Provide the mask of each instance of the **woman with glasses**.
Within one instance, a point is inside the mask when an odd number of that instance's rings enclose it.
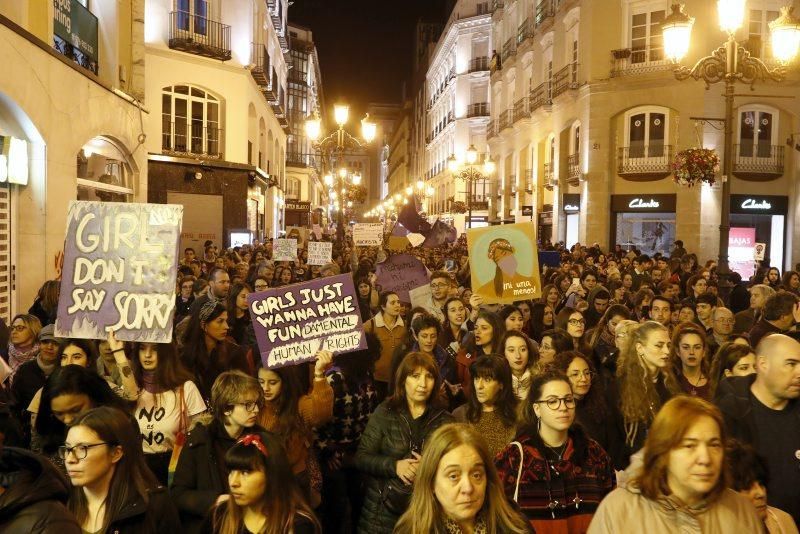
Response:
[[[144,460],[137,433],[126,414],[118,409],[105,406],[93,409],[78,417],[69,431],[63,446],[59,447],[59,455],[65,462],[68,475],[72,484],[68,506],[85,533],[110,532],[122,534],[139,534],[176,533],[181,531],[178,514],[165,487],[160,486]]]
[[[606,388],[603,380],[599,379],[593,361],[577,351],[568,351],[557,355],[553,363],[553,369],[563,372],[569,379],[576,402],[576,419],[590,438],[598,442],[613,459],[617,452],[621,442],[616,426],[616,418],[610,413],[605,396]]]
[[[452,422],[453,418],[441,405],[441,401],[437,394],[441,382],[439,370],[433,357],[419,352],[410,352],[401,362],[395,375],[395,385],[393,395],[380,404],[370,418],[360,440],[355,459],[356,466],[365,477],[366,495],[357,530],[359,534],[387,534],[392,532],[399,517],[406,509],[418,468],[424,443],[433,431],[441,425]]]
[[[574,340],[565,330],[558,328],[544,331],[542,335],[542,340],[539,349],[539,356],[538,367],[541,371],[551,364],[557,354],[562,352],[575,350],[574,344]]]
[[[171,488],[171,494],[180,513],[185,532],[198,532],[203,519],[213,505],[229,499],[228,474],[224,464],[224,455],[244,433],[263,431],[257,424],[259,412],[264,403],[263,392],[257,380],[239,371],[227,371],[220,374],[213,385],[211,393],[211,407],[214,419],[208,424],[197,424],[189,433],[177,463]]]
[[[318,534],[320,530],[319,524],[292,475],[292,471],[282,446],[268,434],[252,432],[241,437],[225,454],[225,467],[228,473],[228,485],[231,490],[231,498],[215,506],[206,519],[202,528],[202,533],[269,533]]]
[[[7,362],[12,371],[11,380],[13,380],[14,374],[21,365],[36,358],[39,348],[37,341],[42,326],[39,320],[35,315],[29,314],[18,314],[12,320],[9,328],[10,333],[9,337]]]
[[[582,338],[585,331],[585,320],[583,314],[574,308],[566,306],[556,315],[555,322],[555,327],[564,330],[569,335],[573,342],[573,350],[580,350]]]
[[[674,372],[681,390],[687,394],[700,397],[706,400],[711,400],[711,389],[709,377],[709,365],[706,358],[707,346],[706,336],[702,328],[692,323],[682,323],[676,328],[672,338],[672,347]]]
[[[269,278],[265,276],[259,276],[261,275],[255,277],[253,284],[254,292],[261,292],[266,290],[270,288]]]
[[[616,362],[618,354],[618,349],[615,343],[615,330],[617,325],[624,320],[629,320],[631,315],[629,310],[625,306],[618,304],[612,304],[606,311],[595,328],[589,331],[587,335],[589,347],[592,349],[595,361],[604,368],[609,370],[613,374],[616,368]]]
[[[480,356],[469,368],[474,383],[466,404],[454,410],[453,415],[456,420],[472,425],[485,437],[492,458],[512,440],[516,429],[517,409],[517,399],[512,391],[511,372],[508,362],[498,355]]]
[[[190,315],[190,309],[192,304],[194,303],[195,297],[193,293],[194,283],[196,280],[195,276],[188,275],[181,278],[179,282],[179,290],[175,300],[175,305],[174,324],[177,324],[186,317]]]
[[[288,456],[292,470],[313,507],[318,506],[321,487],[321,481],[317,475],[312,486],[311,473],[319,474],[320,470],[317,460],[311,447],[313,442],[313,430],[331,419],[333,407],[333,391],[324,374],[332,362],[333,353],[322,350],[317,353],[314,368],[314,378],[310,392],[306,392],[303,385],[308,372],[308,364],[270,369],[262,368],[258,370],[258,380],[264,392],[264,405],[259,415],[259,425],[279,436]]]
[[[614,488],[614,474],[610,457],[597,442],[588,437],[579,425],[574,425],[576,406],[576,400],[568,378],[560,372],[550,371],[534,378],[528,400],[524,407],[516,439],[499,454],[495,461],[507,498],[515,500],[537,532],[584,533],[600,501]]]

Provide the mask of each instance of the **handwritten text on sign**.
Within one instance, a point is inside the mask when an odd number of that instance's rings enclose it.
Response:
[[[360,246],[381,246],[383,241],[383,227],[382,223],[358,223],[354,225],[353,232],[353,240],[355,245]]]
[[[364,336],[356,294],[351,275],[346,274],[249,294],[248,303],[264,367],[272,368],[298,364],[313,359],[318,350],[327,350],[337,354],[366,348],[366,341]]]
[[[394,254],[384,262],[377,264],[377,283],[383,291],[392,291],[397,293],[401,301],[410,302],[409,290],[428,284],[429,278],[424,264],[415,257],[407,254]]]
[[[331,262],[332,260],[332,242],[324,242],[312,241],[308,243],[308,265],[316,265],[321,266]]]
[[[177,254],[183,207],[174,205],[136,204],[73,201],[68,213],[64,263],[56,324],[56,336],[95,339],[105,339],[108,330],[115,330],[120,340],[150,342],[170,342],[172,335],[172,318],[174,309]]]

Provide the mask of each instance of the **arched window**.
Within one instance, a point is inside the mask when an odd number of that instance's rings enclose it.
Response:
[[[738,141],[739,145],[738,156],[743,157],[768,158],[772,157],[773,145],[777,145],[776,139],[778,132],[778,110],[768,106],[754,104],[743,106],[739,109],[738,134]]]
[[[669,137],[669,109],[655,106],[645,106],[629,110],[625,115],[625,137],[628,148],[628,157],[633,159],[640,158],[659,158],[664,156]]]
[[[130,201],[134,193],[133,186],[133,179],[134,171],[130,164],[126,149],[116,142],[106,137],[98,136],[87,142],[77,154],[77,200],[116,202],[123,202]]]
[[[177,85],[162,88],[162,151],[170,153],[200,155],[213,158],[222,158],[222,136],[220,100],[209,92],[190,85]]]

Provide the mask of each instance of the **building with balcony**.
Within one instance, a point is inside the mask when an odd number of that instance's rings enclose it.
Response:
[[[65,224],[70,200],[144,202],[147,198],[147,158],[141,146],[145,134],[142,127],[151,111],[144,100],[143,36],[144,0],[109,2],[31,0],[24,2],[0,2],[0,63],[4,72],[0,84],[0,318],[10,325],[10,317],[28,310],[43,282],[61,276],[57,259],[63,251]]]
[[[492,14],[492,41],[503,44],[491,75],[491,120],[487,128],[488,144],[498,169],[499,201],[490,211],[491,220],[535,221],[540,240],[636,247],[647,253],[666,252],[673,239],[683,239],[687,250],[700,251],[703,260],[717,256],[721,207],[721,175],[716,185],[686,188],[673,183],[671,165],[677,152],[697,145],[716,149],[722,159],[723,131],[721,122],[703,123],[695,118],[722,118],[725,114],[721,83],[707,90],[702,81],[677,81],[664,54],[660,27],[671,1],[508,0],[495,3]],[[731,204],[731,227],[753,230],[755,241],[768,243],[767,260],[783,269],[800,259],[799,234],[795,216],[800,152],[793,148],[798,139],[800,103],[790,97],[800,90],[797,67],[790,67],[787,82],[757,84],[755,92],[741,85],[735,101],[733,170],[731,178],[731,193],[752,199],[745,208]],[[683,63],[690,66],[724,42],[726,37],[718,27],[715,1],[686,0],[685,11],[695,18],[690,53]],[[777,17],[780,1],[748,0],[746,19],[736,39],[753,54],[773,64],[767,42],[768,22]],[[748,206],[773,206],[761,212]],[[761,194],[784,199],[759,199]]]
[[[398,119],[397,124],[389,141],[388,168],[386,181],[387,187],[387,195],[403,193],[408,186],[414,186],[416,182],[410,170],[409,162],[411,149],[410,142],[410,127],[412,111],[412,102],[408,99],[404,104]]]
[[[288,71],[291,60],[287,22],[288,0],[268,0],[254,3],[246,0],[145,0],[145,92],[152,119],[146,122],[146,148],[149,172],[148,202],[175,203],[185,206],[181,247],[194,247],[199,254],[206,239],[226,247],[244,241],[276,237],[285,226],[284,207],[288,187],[285,169],[289,130]]]
[[[426,76],[427,114],[425,140],[427,165],[424,176],[426,187],[433,187],[434,195],[428,200],[427,213],[431,219],[438,217],[453,223],[460,232],[466,227],[465,215],[451,209],[455,202],[462,203],[467,200],[467,184],[454,180],[447,168],[447,160],[452,154],[463,161],[467,149],[473,144],[481,152],[486,152],[486,129],[490,114],[489,80],[491,59],[494,50],[491,32],[491,18],[488,1],[460,0],[455,4],[431,57]],[[473,203],[473,226],[489,223],[488,210],[475,208]],[[489,182],[480,182],[472,193],[488,201],[493,187]]]
[[[319,170],[318,162],[311,142],[305,132],[305,122],[308,117],[317,114],[322,118],[327,116],[324,105],[321,73],[318,57],[311,30],[299,25],[290,23],[289,28],[291,64],[288,73],[288,112],[289,134],[287,144],[286,171],[286,193],[287,205],[285,211],[286,226],[309,226],[311,212],[327,209],[327,199]]]

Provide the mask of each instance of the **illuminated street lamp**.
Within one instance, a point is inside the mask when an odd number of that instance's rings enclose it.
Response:
[[[474,145],[470,145],[466,152],[466,161],[462,164],[453,153],[447,160],[447,166],[453,177],[464,181],[467,186],[467,200],[468,214],[467,227],[471,229],[473,200],[474,194],[474,183],[484,181],[494,174],[496,166],[490,157],[485,157],[482,163],[478,163],[478,152]]]
[[[784,79],[786,70],[783,64],[791,60],[797,55],[800,44],[800,22],[793,16],[791,7],[781,7],[781,16],[770,24],[773,48],[776,57],[783,63],[772,69],[758,58],[752,57],[748,51],[736,41],[735,34],[742,25],[745,17],[745,0],[717,0],[719,27],[728,34],[727,41],[709,55],[700,59],[690,68],[676,64],[675,75],[678,80],[693,79],[703,81],[707,87],[720,82],[724,83],[725,119],[701,119],[706,122],[722,122],[724,126],[723,170],[719,254],[717,271],[720,281],[719,286],[722,297],[726,299],[730,291],[728,254],[730,223],[730,178],[732,174],[734,118],[734,94],[737,81],[752,86],[757,82],[770,80],[779,82]],[[691,38],[691,29],[694,19],[683,12],[683,6],[675,3],[662,25],[665,54],[677,64],[688,52]]]

